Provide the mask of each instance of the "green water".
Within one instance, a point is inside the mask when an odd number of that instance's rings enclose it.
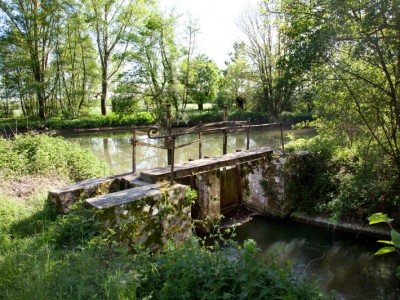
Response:
[[[132,137],[130,131],[108,131],[106,132],[92,132],[88,133],[64,135],[68,140],[79,143],[83,147],[92,151],[98,157],[102,160],[108,163],[111,167],[113,174],[125,173],[132,170],[132,146],[130,142]],[[137,156],[136,169],[139,171],[151,168],[167,166],[167,150],[142,146],[137,146]],[[272,128],[272,129],[252,131],[250,135],[250,149],[260,147],[270,146],[276,148],[279,152],[281,148],[281,134],[279,128]],[[203,156],[213,157],[222,155],[222,133],[203,134],[202,150]],[[228,153],[233,153],[237,150],[245,150],[247,141],[246,134],[242,133],[233,133],[228,135]],[[197,159],[199,150],[198,144],[193,144],[184,148],[176,149],[175,158],[176,163],[187,161],[190,159]],[[285,143],[289,141],[288,134],[295,135],[295,137],[310,136],[316,131],[309,129],[304,129],[302,130],[288,130],[284,131],[284,139]],[[178,137],[176,141],[177,146],[197,139],[197,134]],[[147,143],[162,144],[162,140],[154,140],[148,139],[146,135],[139,135],[136,139]]]

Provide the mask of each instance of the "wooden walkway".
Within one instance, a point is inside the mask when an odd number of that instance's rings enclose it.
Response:
[[[264,147],[255,149],[247,150],[235,153],[227,154],[219,157],[205,158],[187,162],[175,164],[174,167],[174,178],[180,178],[192,175],[198,173],[217,169],[251,161],[259,159],[273,154],[273,149],[269,147]],[[168,180],[171,173],[171,169],[170,165],[165,167],[155,168],[141,172],[140,173],[140,179],[150,183],[155,183],[164,180]]]

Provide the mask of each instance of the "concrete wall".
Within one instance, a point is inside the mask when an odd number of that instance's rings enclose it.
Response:
[[[264,158],[254,161],[253,161],[241,166],[242,180],[242,203],[246,206],[260,213],[265,214],[283,217],[290,213],[292,205],[292,201],[290,196],[287,192],[286,185],[288,178],[283,166],[284,166],[285,159],[281,157],[277,157],[273,158]]]
[[[183,243],[192,233],[191,207],[185,195],[190,187],[178,184],[171,185],[167,184],[153,184],[145,187],[130,189],[107,195],[86,200],[95,209],[97,218],[101,222],[105,229],[112,233],[109,238],[116,243],[118,247],[129,247],[133,243],[140,243],[151,250],[158,249],[168,241],[173,241],[177,243]]]

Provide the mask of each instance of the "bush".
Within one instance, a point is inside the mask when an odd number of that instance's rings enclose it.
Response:
[[[278,119],[279,119],[283,122],[291,124],[304,123],[306,123],[313,120],[314,119],[312,114],[308,112],[286,112],[286,111],[281,113]]]
[[[96,115],[86,116],[75,119],[67,120],[63,118],[56,118],[56,117],[45,120],[35,119],[25,119],[21,118],[17,119],[5,119],[0,122],[0,130],[7,132],[13,132],[34,130],[63,129],[89,128],[108,127],[133,126],[137,126],[154,124],[156,122],[149,112],[138,112],[136,113],[119,115],[117,114],[109,114],[105,116],[101,115]]]
[[[290,153],[301,150],[309,151],[307,155],[300,155],[290,156],[286,163],[289,173],[296,174],[290,178],[289,190],[295,198],[297,207],[311,213],[322,213],[330,216],[334,222],[341,219],[361,221],[365,220],[366,216],[376,211],[383,211],[397,216],[397,208],[400,201],[400,184],[397,179],[395,170],[389,160],[379,150],[379,146],[367,141],[359,140],[350,147],[341,146],[334,137],[327,137],[318,136],[308,139],[300,139],[290,142],[285,149]]]
[[[91,153],[83,149],[77,144],[69,142],[59,137],[55,138],[44,135],[25,134],[19,135],[13,140],[0,139],[0,164],[1,170],[0,177],[7,178],[14,176],[25,175],[58,175],[73,181],[81,181],[89,178],[106,175],[108,171],[106,164],[99,162],[97,158]]]
[[[269,265],[258,257],[258,251],[253,240],[244,241],[243,249],[239,251],[232,249],[217,249],[217,251],[209,251],[205,248],[196,244],[187,245],[182,248],[175,248],[165,251],[154,257],[151,264],[146,264],[144,269],[143,280],[138,288],[138,298],[153,297],[160,299],[267,299],[282,298],[305,299],[316,299],[320,298],[317,288],[304,282],[293,280],[289,270],[275,265]]]

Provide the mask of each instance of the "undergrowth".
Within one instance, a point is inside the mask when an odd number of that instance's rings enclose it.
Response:
[[[301,155],[290,156],[286,164],[289,172],[296,175],[291,177],[290,188],[295,198],[297,207],[309,213],[315,213],[329,216],[334,223],[340,220],[365,221],[367,216],[377,211],[381,211],[397,217],[399,213],[397,208],[400,203],[400,184],[394,166],[384,153],[379,150],[379,146],[370,140],[365,141],[361,139],[349,146],[344,145],[331,137],[318,135],[312,138],[295,140],[286,145],[286,149],[289,153],[299,151]],[[308,151],[303,154],[301,151]]]

